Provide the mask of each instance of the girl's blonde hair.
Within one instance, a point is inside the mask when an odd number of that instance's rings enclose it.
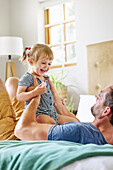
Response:
[[[36,44],[32,47],[33,48],[27,47],[24,48],[22,57],[20,59],[22,63],[25,59],[26,61],[26,58],[32,58],[34,61],[35,62],[39,61],[38,60],[41,56],[50,60],[54,60],[52,59],[54,58],[52,50],[47,45],[41,44]]]

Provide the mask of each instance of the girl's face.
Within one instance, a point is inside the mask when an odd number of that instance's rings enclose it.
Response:
[[[49,71],[51,65],[53,60],[50,60],[46,58],[42,57],[40,57],[36,63],[35,63],[33,67],[35,69],[33,69],[35,73],[39,76],[44,76],[47,71]]]

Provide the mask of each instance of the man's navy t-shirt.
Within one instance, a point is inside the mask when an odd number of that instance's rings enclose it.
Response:
[[[107,143],[104,137],[101,132],[90,123],[76,122],[68,122],[70,123],[66,123],[59,125],[52,125],[48,133],[48,140],[53,140],[57,141],[60,140],[74,142],[84,144],[89,144],[91,143],[101,145],[107,144]]]

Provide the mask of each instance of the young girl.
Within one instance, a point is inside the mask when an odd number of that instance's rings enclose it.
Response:
[[[50,87],[49,80],[49,76],[45,75],[49,70],[53,60],[53,53],[51,49],[46,45],[42,44],[36,44],[31,48],[25,48],[23,52],[23,56],[21,58],[22,63],[26,58],[29,64],[29,71],[24,74],[19,81],[18,86],[19,84],[17,91],[17,99],[20,101],[25,101],[25,108],[26,108],[32,98],[38,96],[36,95],[41,95],[40,102],[39,106],[38,106],[36,114],[37,120],[38,122],[43,123],[60,124],[66,122],[76,122],[75,116],[70,114],[69,116],[61,115],[61,113],[57,113],[57,112],[53,104],[54,104],[53,97]],[[34,77],[36,77],[37,81],[35,88],[29,91],[29,87],[33,86],[34,84]]]

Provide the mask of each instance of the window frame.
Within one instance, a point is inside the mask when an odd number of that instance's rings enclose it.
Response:
[[[65,3],[61,3],[63,4],[63,21],[59,23],[51,24],[50,25],[49,18],[49,7],[44,9],[44,22],[45,38],[45,44],[47,44],[50,48],[53,47],[64,45],[65,51],[65,61],[64,61],[65,63],[63,65],[61,64],[51,66],[51,68],[60,68],[64,66],[65,67],[71,66],[75,66],[77,64],[76,59],[75,57],[75,62],[69,63],[67,61],[67,45],[71,44],[75,44],[76,46],[76,41],[66,41],[66,24],[69,23],[76,23],[75,18],[72,18],[68,20],[65,19]],[[64,34],[63,32],[64,36],[64,41],[61,43],[54,44],[50,44],[50,31],[51,27],[54,27],[59,25],[63,25],[64,29]]]

